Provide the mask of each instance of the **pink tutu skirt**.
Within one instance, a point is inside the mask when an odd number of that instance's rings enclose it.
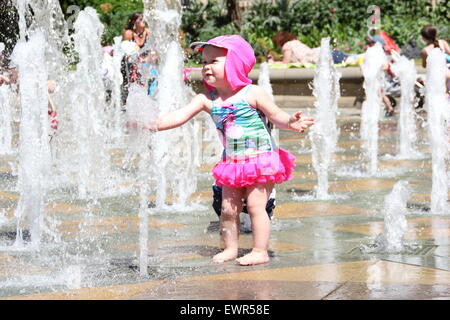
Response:
[[[216,180],[216,185],[220,186],[243,187],[249,186],[258,183],[272,183],[279,184],[292,178],[292,172],[296,165],[294,156],[280,147],[277,151],[273,151],[262,153],[256,156],[248,157],[244,159],[238,159],[228,158],[224,159],[215,165],[212,172],[213,176]]]

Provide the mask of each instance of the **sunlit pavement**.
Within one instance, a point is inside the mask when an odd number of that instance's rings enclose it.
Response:
[[[417,160],[397,160],[382,156],[396,153],[397,133],[397,117],[381,119],[379,144],[379,174],[373,177],[355,174],[362,160],[359,135],[360,109],[344,108],[338,118],[340,132],[338,150],[334,156],[329,178],[330,200],[315,200],[313,192],[318,180],[311,163],[311,149],[308,136],[286,131],[280,131],[280,145],[297,156],[297,167],[293,179],[277,186],[277,206],[272,224],[269,254],[272,260],[266,264],[242,267],[232,261],[221,264],[212,263],[211,258],[221,247],[218,231],[218,219],[211,207],[212,198],[210,169],[213,164],[204,164],[199,169],[199,181],[197,192],[189,198],[200,208],[189,212],[155,212],[149,218],[149,264],[147,277],[139,276],[139,221],[136,210],[129,210],[129,203],[137,199],[116,199],[107,204],[101,201],[91,208],[88,220],[84,214],[88,210],[83,204],[59,203],[47,208],[48,216],[58,218],[57,230],[71,255],[76,255],[77,250],[106,256],[98,261],[99,270],[70,267],[61,271],[47,261],[36,259],[33,255],[6,250],[0,252],[0,296],[4,299],[151,299],[228,300],[279,299],[283,300],[318,299],[450,299],[450,215],[442,213],[430,213],[431,167],[430,152],[425,129],[420,126],[418,150],[427,156]],[[373,248],[376,237],[384,232],[383,199],[398,180],[406,180],[413,190],[408,202],[407,229],[404,235],[403,249],[399,252],[371,252],[366,248]],[[10,190],[0,190],[0,222],[13,214],[12,203],[17,201],[18,195]],[[239,256],[251,249],[251,233],[241,232]],[[90,243],[86,247],[71,249],[70,245],[85,237],[98,237],[98,247]],[[7,156],[0,160],[0,175],[5,176],[10,173]],[[7,237],[8,229],[0,229],[2,237]],[[313,113],[306,108],[304,114]]]

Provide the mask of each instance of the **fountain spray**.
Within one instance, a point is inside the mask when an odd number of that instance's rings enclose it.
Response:
[[[366,158],[369,163],[369,172],[372,176],[377,172],[378,160],[378,136],[379,129],[378,124],[382,107],[381,92],[384,80],[384,73],[382,69],[383,64],[387,63],[387,58],[380,43],[377,43],[367,50],[362,66],[361,66],[364,78],[364,82],[363,86],[365,90],[366,98],[362,105],[361,116],[361,127],[360,132],[363,143],[362,148]]]
[[[14,102],[14,94],[11,87],[8,85],[0,86],[0,154],[9,154],[13,153],[12,139],[13,135],[12,121]]]
[[[0,87],[0,154],[7,154],[12,153],[12,105],[13,107],[12,98],[13,94],[10,86],[5,85]],[[0,57],[4,50],[5,46],[4,44],[0,42]]]
[[[407,213],[406,205],[411,191],[407,181],[398,181],[394,186],[392,192],[385,197],[384,204],[384,231],[385,247],[388,252],[397,252],[401,250],[403,246],[403,239],[407,226],[407,222],[405,216]]]
[[[388,252],[393,253],[403,251],[403,241],[404,235],[407,229],[407,222],[406,218],[407,212],[407,201],[409,198],[411,193],[411,189],[407,181],[399,180],[394,186],[392,190],[384,199],[384,205],[382,211],[384,214],[384,232],[376,237],[374,245],[361,245],[361,249],[365,252],[369,253]]]
[[[144,0],[144,15],[153,33],[153,38],[145,45],[156,50],[161,58],[158,89],[156,96],[157,104],[161,115],[176,110],[188,102],[190,92],[182,80],[183,52],[179,42],[179,29],[181,22],[181,4],[179,0],[166,2],[161,0]],[[198,136],[194,131],[193,123],[187,123],[181,127],[157,133],[154,148],[155,163],[157,167],[158,177],[158,188],[156,192],[156,208],[162,208],[167,207],[166,202],[169,188],[173,196],[173,207],[184,210],[188,197],[196,190],[197,182],[197,173],[195,157],[201,144],[198,140]]]
[[[155,189],[152,182],[155,182],[155,170],[154,158],[152,152],[152,148],[156,143],[155,138],[155,134],[138,126],[135,130],[131,129],[129,138],[130,140],[129,153],[138,158],[138,163],[136,192],[139,196],[139,239],[140,255],[139,259],[140,271],[140,275],[144,277],[148,275],[147,269],[148,265],[148,198]],[[157,119],[158,113],[156,101],[148,95],[146,89],[134,83],[130,88],[126,106],[128,120],[149,123]]]
[[[22,240],[22,229],[29,227],[31,232],[31,245],[35,247],[39,246],[41,235],[41,230],[44,214],[43,206],[51,160],[50,148],[49,144],[47,111],[48,107],[47,72],[44,62],[46,41],[43,33],[37,32],[31,35],[28,42],[19,42],[14,49],[12,56],[12,62],[18,66],[19,78],[21,88],[20,95],[22,109],[20,123],[19,162],[18,189],[20,196],[18,205],[15,214],[18,220],[16,245],[20,247]]]
[[[313,83],[313,93],[316,98],[315,106],[316,110],[316,124],[311,129],[309,134],[312,144],[312,163],[318,177],[318,183],[316,187],[316,197],[319,199],[324,199],[328,197],[328,173],[331,162],[331,158],[336,149],[339,132],[336,124],[336,120],[338,105],[338,101],[340,94],[339,80],[341,76],[334,66],[331,54],[329,37],[321,39],[320,57],[318,63],[315,69],[315,75]]]
[[[275,101],[273,94],[273,91],[272,86],[270,82],[270,77],[269,66],[267,62],[263,62],[260,66],[259,72],[258,85],[264,89],[269,95],[272,101]],[[274,141],[278,142],[279,135],[278,128],[273,127],[271,130],[271,134]]]
[[[59,166],[65,174],[66,178],[75,182],[78,192],[78,197],[82,199],[94,198],[112,189],[110,169],[108,165],[109,157],[107,150],[110,141],[110,135],[107,125],[108,121],[106,109],[105,92],[101,70],[102,52],[100,43],[104,27],[101,23],[96,12],[93,8],[88,7],[79,13],[78,17],[74,24],[75,32],[73,36],[75,49],[79,57],[79,62],[76,67],[76,71],[71,74],[71,88],[69,92],[68,103],[62,115],[65,119],[60,138],[65,144],[60,146],[60,151],[63,155],[59,162]]]
[[[450,110],[449,101],[446,95],[446,73],[447,69],[445,55],[438,47],[431,50],[427,59],[426,87],[426,101],[425,103],[428,116],[428,130],[430,143],[432,151],[432,179],[431,202],[431,212],[437,214],[446,214],[450,213],[450,209],[448,203],[448,195],[449,177],[448,164],[450,147],[449,142],[450,137],[449,132]]]
[[[414,107],[413,102],[415,94],[414,88],[417,76],[414,60],[410,60],[403,56],[399,56],[393,51],[396,62],[392,65],[392,72],[399,78],[401,86],[401,91],[399,119],[398,125],[399,127],[399,133],[398,154],[396,158],[401,159],[408,159],[416,157],[420,155],[415,149],[415,144],[417,140]]]
[[[0,86],[0,154],[9,154],[13,152],[12,143],[12,111],[13,103],[12,98],[13,94],[11,91],[10,87],[5,85],[6,86]]]

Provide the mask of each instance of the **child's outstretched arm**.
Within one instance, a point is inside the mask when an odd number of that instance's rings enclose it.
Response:
[[[310,117],[301,117],[302,112],[300,111],[296,112],[292,115],[290,115],[286,112],[281,109],[274,103],[265,90],[258,86],[252,86],[253,96],[255,100],[255,106],[264,113],[267,118],[275,125],[281,129],[288,129],[300,132],[304,132],[308,127],[314,124],[314,118]]]
[[[172,129],[181,126],[187,122],[200,112],[203,111],[207,111],[206,104],[207,106],[207,97],[203,94],[198,94],[185,106],[179,109],[165,114],[161,116],[157,119],[148,123],[144,123],[142,127],[151,131],[160,131]],[[130,120],[127,124],[128,127],[134,127],[138,126],[136,122],[130,122]]]

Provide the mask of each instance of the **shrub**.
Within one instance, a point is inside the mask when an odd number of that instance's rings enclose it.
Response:
[[[82,10],[88,6],[92,7],[97,10],[100,20],[104,25],[105,29],[102,40],[102,45],[112,45],[114,37],[121,35],[127,24],[132,14],[136,12],[142,12],[144,8],[142,0],[129,0],[125,1],[121,0],[64,0],[60,1],[62,9],[67,19],[74,12],[68,12],[68,8],[72,5],[76,5]]]
[[[319,47],[321,38],[326,37],[331,37],[339,50],[354,52],[361,52],[367,36],[369,20],[374,13],[367,9],[373,4],[373,0],[334,0],[324,1],[302,0],[279,0],[273,3],[265,0],[260,0],[253,3],[244,16],[244,21],[241,32],[247,35],[248,39],[270,39],[277,31],[286,30],[297,35],[302,42],[311,47]],[[430,2],[426,0],[413,0],[409,1],[397,0],[377,0],[376,5],[380,8],[381,16],[381,28],[385,31],[402,47],[410,41],[420,42],[420,29],[427,24],[434,24],[438,27],[440,37],[445,39],[449,36],[448,24],[450,8],[450,2],[441,2],[433,12]]]

